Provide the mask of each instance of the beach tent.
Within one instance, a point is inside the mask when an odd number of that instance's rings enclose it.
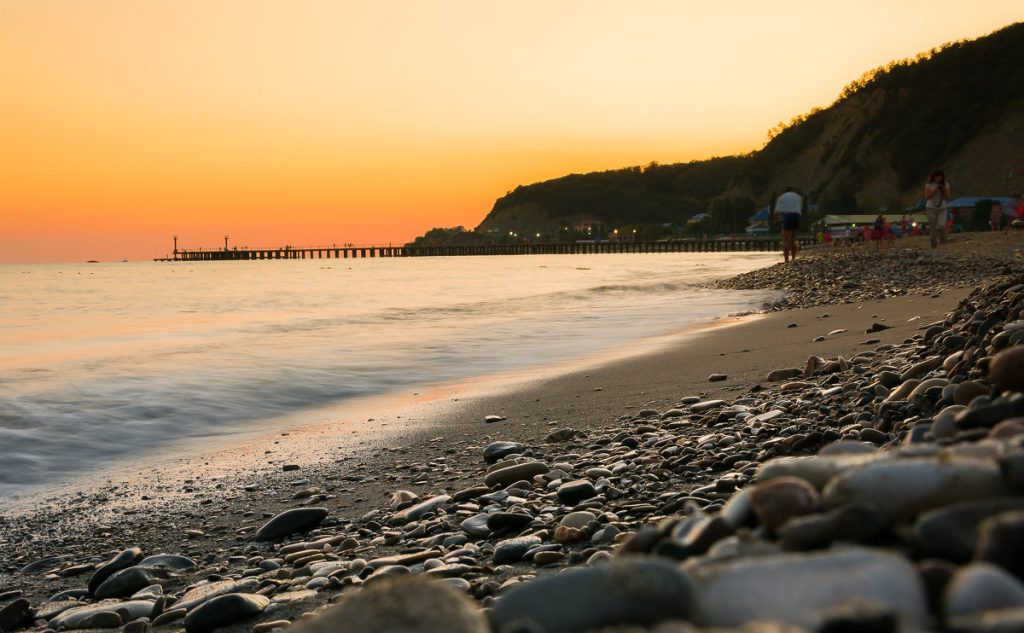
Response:
[[[968,197],[959,197],[948,202],[948,208],[952,211],[956,212],[973,211],[979,202],[988,201],[1001,205],[1004,216],[1014,216],[1018,203],[1016,199],[1006,196],[970,196]]]
[[[765,206],[747,219],[749,224],[745,229],[745,232],[750,235],[767,233],[770,229],[769,224],[771,214],[771,210],[770,206]]]

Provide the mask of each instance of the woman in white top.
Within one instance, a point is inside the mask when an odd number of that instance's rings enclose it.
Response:
[[[942,169],[934,169],[924,189],[924,194],[926,201],[925,212],[929,225],[930,244],[933,249],[946,242],[947,207],[947,203],[950,198],[950,186]]]

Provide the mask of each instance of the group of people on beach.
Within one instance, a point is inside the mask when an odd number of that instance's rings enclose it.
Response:
[[[951,189],[943,169],[934,169],[924,187],[924,214],[927,220],[931,248],[936,249],[947,242],[950,218],[948,203],[951,198]],[[775,201],[774,210],[775,218],[781,225],[781,237],[784,261],[795,260],[798,251],[796,237],[803,211],[803,197],[792,187],[788,187]],[[897,230],[880,212],[872,224],[863,226],[858,237],[866,241],[874,241],[879,249],[883,244],[891,246]],[[997,203],[993,205],[989,223],[991,229],[1007,231],[1011,228],[1024,228],[1024,196],[1018,196],[1020,203],[1013,219],[1004,225],[1002,208]],[[911,223],[905,213],[899,225],[900,236],[911,235]],[[824,242],[831,242],[831,234],[827,229],[824,233]],[[916,223],[912,234],[916,234]]]

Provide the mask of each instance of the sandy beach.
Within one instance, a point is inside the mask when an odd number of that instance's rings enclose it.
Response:
[[[853,301],[848,290],[833,289],[833,302],[731,317],[632,349],[620,349],[606,357],[585,359],[559,366],[452,385],[438,385],[402,396],[354,402],[344,413],[325,411],[325,424],[249,437],[230,446],[218,446],[189,455],[131,465],[44,497],[27,498],[0,519],[4,556],[0,564],[0,594],[27,599],[33,606],[80,587],[98,565],[123,549],[139,546],[145,555],[161,552],[185,555],[205,571],[187,578],[245,578],[232,570],[259,551],[248,545],[252,532],[278,513],[296,507],[325,507],[331,517],[320,529],[336,528],[360,541],[352,555],[366,559],[419,551],[409,540],[385,528],[395,492],[403,489],[424,500],[478,487],[489,471],[482,452],[496,440],[523,444],[526,455],[560,454],[553,444],[572,438],[572,455],[600,446],[647,411],[665,412],[697,402],[734,401],[780,387],[767,376],[772,371],[792,368],[794,377],[802,377],[809,358],[873,359],[920,339],[927,329],[945,321],[974,288],[962,280],[997,262],[1020,268],[1019,237],[970,235],[937,256],[922,248],[922,240],[901,245],[901,255],[863,250],[855,255],[825,251],[814,254],[810,262],[858,261],[863,275],[882,257],[900,267],[911,261],[948,266],[948,282],[904,280],[897,294]],[[291,619],[336,599],[343,585],[333,584],[277,609],[274,620]],[[488,576],[504,583],[521,571],[506,565],[469,575],[474,597],[489,596],[496,586],[481,592]],[[685,474],[684,479],[694,490],[722,475],[718,468]],[[565,547],[563,564],[579,562],[595,550]],[[163,583],[167,591],[186,586],[184,578]],[[22,571],[27,565],[46,560],[30,575]],[[807,292],[804,303],[820,303],[820,296]],[[264,570],[269,578],[286,578],[274,568]],[[829,284],[827,273],[806,283]],[[548,437],[560,430],[564,440]],[[637,517],[638,525],[651,517]]]

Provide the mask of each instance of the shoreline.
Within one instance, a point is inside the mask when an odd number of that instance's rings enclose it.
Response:
[[[84,564],[86,574],[121,549],[140,545],[146,555],[161,552],[186,554],[201,563],[192,580],[213,574],[222,578],[247,577],[224,557],[257,554],[272,558],[274,549],[250,546],[250,532],[279,511],[297,507],[324,506],[333,518],[321,528],[321,533],[361,534],[357,550],[341,559],[385,557],[432,547],[403,534],[410,527],[387,528],[391,494],[404,489],[425,500],[477,487],[488,469],[480,455],[493,441],[519,442],[523,455],[557,464],[560,455],[590,455],[638,425],[650,435],[672,429],[673,416],[651,423],[651,412],[687,411],[692,402],[745,402],[764,397],[779,398],[780,383],[765,380],[771,370],[801,370],[809,357],[856,359],[885,368],[888,356],[913,345],[956,310],[974,287],[960,282],[973,268],[950,267],[949,282],[932,283],[885,298],[794,307],[793,289],[779,310],[731,321],[665,347],[509,387],[504,381],[488,383],[471,392],[445,393],[413,410],[378,417],[373,422],[390,427],[387,436],[371,432],[351,451],[337,445],[331,425],[266,436],[249,446],[224,473],[209,464],[184,461],[180,471],[194,473],[188,480],[165,472],[152,473],[152,489],[115,481],[92,494],[64,499],[33,514],[0,518],[0,534],[11,552],[0,568],[0,589],[16,590],[33,604],[83,584],[83,577],[61,572]],[[621,539],[561,546],[549,569],[540,564],[478,565],[456,584],[488,607],[497,588],[487,582],[520,584],[534,575],[583,563],[597,553],[614,550]],[[263,619],[294,619],[352,591],[340,573],[336,582],[324,583],[300,601],[280,606]],[[606,493],[608,507],[618,507],[623,536],[660,514],[653,506],[634,518]],[[720,481],[721,468],[672,475],[695,491]],[[957,255],[919,253],[877,256],[905,267],[909,258],[928,266]],[[35,581],[17,572],[27,564],[53,556],[52,573]],[[796,379],[794,395],[822,388],[828,381]],[[834,262],[842,255],[817,253],[806,268]],[[282,578],[264,586],[286,591],[289,577],[268,572],[265,579]],[[710,512],[729,494],[703,497]],[[565,440],[549,440],[549,433],[571,428]],[[492,555],[491,539],[482,539],[479,554]],[[183,586],[184,578],[164,583],[169,591]],[[485,415],[503,416],[502,422],[484,423]],[[837,288],[837,296],[854,294],[854,288]],[[438,524],[428,513],[419,526]],[[804,292],[807,304],[816,301],[815,292]],[[828,270],[819,273],[818,284],[828,280]],[[727,378],[710,382],[710,374],[723,374]],[[552,531],[532,530],[550,539]],[[876,323],[887,327],[868,333]],[[166,630],[180,629],[180,619]],[[893,432],[883,431],[887,443]]]

